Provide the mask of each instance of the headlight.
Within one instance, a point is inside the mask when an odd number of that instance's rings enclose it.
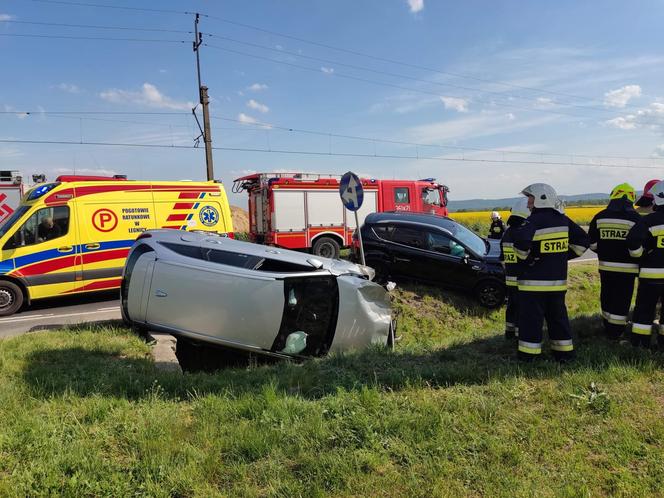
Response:
[[[372,268],[368,266],[362,265],[357,265],[363,275],[365,275],[369,280],[373,280],[375,276],[375,270]]]

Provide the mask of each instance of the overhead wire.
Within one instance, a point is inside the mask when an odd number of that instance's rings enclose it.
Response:
[[[0,36],[7,37],[43,38],[46,39],[59,39],[82,40],[114,41],[144,42],[165,43],[175,43],[188,44],[192,41],[161,39],[124,38],[112,37],[79,36],[67,35],[53,35],[31,34],[0,33]]]
[[[552,161],[503,160],[462,157],[458,158],[446,157],[424,156],[417,155],[413,156],[390,154],[368,154],[313,151],[290,149],[273,149],[238,147],[218,147],[211,147],[215,150],[232,152],[265,153],[299,155],[316,156],[397,159],[420,160],[492,164],[509,164],[555,166],[573,166],[607,168],[647,169],[661,169],[661,166],[628,165],[624,164],[558,162]],[[71,141],[58,140],[8,139],[0,139],[0,143],[44,145],[79,145],[149,148],[182,149],[196,150],[201,148],[194,146],[113,142]]]
[[[120,10],[139,11],[157,13],[162,13],[187,15],[192,14],[192,12],[163,9],[136,7],[103,4],[65,0],[31,0],[31,1],[40,3],[51,4],[88,7],[103,8]]]
[[[0,21],[4,23],[27,25],[49,26],[56,27],[66,27],[90,29],[121,30],[131,31],[154,32],[176,33],[189,34],[193,33],[193,31],[179,30],[174,29],[158,28],[135,27],[123,26],[93,25],[83,24],[57,23],[52,22],[30,21],[26,21],[10,19],[9,20]]]

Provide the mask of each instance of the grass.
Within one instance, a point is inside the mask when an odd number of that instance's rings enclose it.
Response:
[[[578,341],[579,361],[564,368],[549,360],[525,365],[514,362],[514,346],[502,339],[502,312],[478,308],[465,297],[405,283],[394,296],[403,338],[394,353],[379,349],[316,360],[300,365],[286,364],[230,370],[214,374],[178,374],[156,371],[146,345],[124,328],[113,325],[28,335],[0,342],[0,495],[7,496],[588,496],[606,495],[635,496],[661,494],[661,477],[664,473],[664,378],[660,354],[623,347],[596,337],[601,326],[597,314],[598,281],[593,266],[577,265],[571,270],[568,303]]]

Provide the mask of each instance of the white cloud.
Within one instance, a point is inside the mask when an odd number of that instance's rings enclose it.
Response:
[[[551,99],[546,97],[538,97],[536,100],[536,104],[538,108],[548,108],[553,107],[554,103],[555,102]]]
[[[246,104],[249,108],[257,111],[262,113],[266,113],[270,111],[268,106],[257,101],[253,99],[250,99]]]
[[[627,130],[636,129],[635,116],[633,115],[629,115],[624,117],[617,117],[610,120],[606,121],[606,124],[620,129]]]
[[[77,85],[68,83],[61,83],[55,86],[55,88],[65,92],[75,94],[80,93],[80,89]]]
[[[663,144],[656,147],[652,154],[653,157],[661,158],[664,157],[664,144]]]
[[[257,119],[244,113],[239,113],[237,117],[238,121],[239,121],[243,124],[254,124],[259,123]]]
[[[12,106],[4,104],[4,111],[8,113],[12,113],[13,112],[17,118],[22,120],[23,119],[27,118],[30,114],[23,112],[17,112],[16,108]]]
[[[259,83],[255,83],[246,88],[248,89],[247,90],[254,92],[258,92],[263,91],[268,89],[268,85],[267,84]]]
[[[333,68],[322,66],[321,69],[322,72],[326,74],[333,74],[334,72],[334,68]]]
[[[624,108],[627,103],[633,98],[641,96],[641,87],[638,85],[626,85],[618,89],[610,91],[605,93],[605,97],[604,104],[609,107],[613,107]]]
[[[445,109],[453,109],[459,112],[467,112],[468,110],[467,106],[468,102],[467,100],[461,98],[449,97],[442,96],[440,99],[443,102]]]
[[[514,121],[516,118],[516,116],[512,113],[508,113],[506,116],[509,121]]]
[[[9,21],[15,19],[15,17],[9,14],[0,14],[0,22],[5,21]]]
[[[100,93],[100,97],[104,100],[115,103],[132,103],[156,108],[176,110],[189,110],[196,105],[192,102],[176,101],[160,92],[155,85],[146,82],[142,86],[140,91],[136,91],[115,89],[110,89]]]
[[[424,0],[407,0],[409,7],[411,13],[416,13],[422,11],[424,7]]]

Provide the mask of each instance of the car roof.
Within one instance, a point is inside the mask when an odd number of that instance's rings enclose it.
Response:
[[[406,222],[431,225],[446,230],[452,230],[459,224],[450,218],[424,213],[388,212],[370,213],[365,219],[365,223],[371,223],[369,224],[396,222]]]

